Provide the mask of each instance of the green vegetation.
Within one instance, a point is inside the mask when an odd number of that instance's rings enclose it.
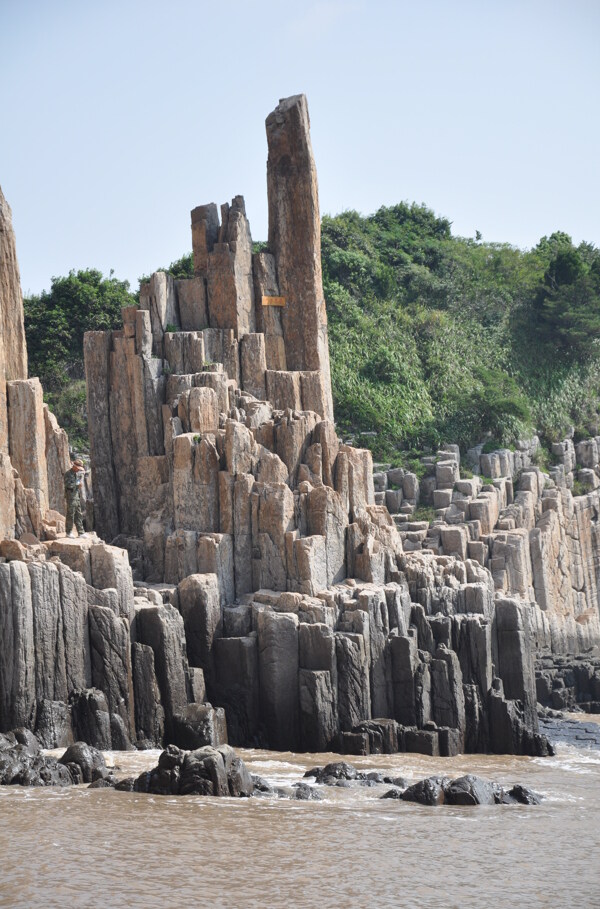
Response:
[[[450,222],[423,206],[401,203],[364,218],[352,210],[322,221],[323,280],[327,305],[335,410],[340,432],[371,448],[376,459],[424,474],[419,455],[451,440],[465,448],[488,437],[485,450],[512,446],[518,436],[539,430],[547,448],[573,424],[580,439],[597,432],[600,397],[600,251],[587,243],[575,246],[566,234],[554,233],[529,250],[452,236]],[[118,327],[121,307],[137,302],[126,283],[91,269],[53,279],[50,291],[24,301],[31,374],[41,375],[50,404],[71,434],[83,439],[85,421],[73,383],[83,379],[82,344],[84,330]],[[188,253],[164,269],[177,278],[193,276],[192,254]],[[265,243],[254,243],[255,250],[267,248]]]
[[[193,254],[189,252],[173,262],[167,267],[159,267],[154,271],[163,271],[172,275],[174,279],[189,278],[194,276],[193,263]],[[139,284],[147,283],[150,279],[151,275],[144,275],[139,277]]]
[[[491,434],[490,448],[509,445],[536,427],[549,441],[560,437],[571,423],[587,425],[595,422],[600,392],[600,283],[600,251],[586,243],[576,248],[565,234],[554,234],[526,252],[504,244],[488,244],[451,235],[450,222],[422,206],[401,204],[364,218],[352,211],[323,219],[323,273],[328,312],[332,374],[337,421],[345,432],[377,431],[378,437],[369,441],[377,460],[393,460],[401,448],[434,449],[443,441],[456,441],[464,448]]]
[[[435,519],[436,512],[434,508],[430,506],[418,506],[415,510],[410,518],[410,522],[417,522],[426,521],[430,523]]]
[[[97,269],[70,271],[67,277],[52,278],[51,289],[24,299],[24,310],[30,375],[40,377],[44,388],[45,399],[61,424],[68,432],[71,444],[78,448],[87,448],[87,425],[83,354],[83,336],[86,331],[111,329],[122,326],[121,308],[135,304],[135,298],[129,291],[129,282],[116,279],[111,272],[106,278]]]

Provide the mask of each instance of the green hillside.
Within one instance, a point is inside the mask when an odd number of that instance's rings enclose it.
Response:
[[[572,424],[583,437],[596,432],[600,395],[600,251],[585,242],[576,248],[568,235],[556,232],[529,251],[452,236],[450,222],[423,206],[400,204],[364,218],[352,211],[322,219],[322,256],[336,418],[341,431],[363,439],[377,457],[402,462],[410,449],[435,448],[442,441],[458,441],[464,449],[490,433],[493,441],[509,445],[519,436],[537,429],[547,443],[563,434]],[[118,326],[121,307],[135,301],[127,283],[92,269],[53,279],[51,290],[24,302],[31,373],[41,376],[52,408],[79,444],[85,444],[85,419],[81,345],[84,330]],[[177,277],[192,273],[190,253],[168,267]]]

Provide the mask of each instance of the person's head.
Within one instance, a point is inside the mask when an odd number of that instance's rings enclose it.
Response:
[[[75,472],[78,472],[86,470],[85,469],[83,462],[81,459],[74,459],[76,460],[72,461],[72,465],[71,469]]]

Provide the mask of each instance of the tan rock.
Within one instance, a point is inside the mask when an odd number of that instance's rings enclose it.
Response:
[[[287,299],[282,314],[287,366],[294,370],[318,370],[323,374],[325,387],[323,416],[332,420],[333,412],[330,378],[326,312],[321,273],[320,218],[316,170],[310,138],[310,127],[307,103],[304,94],[282,100],[266,121],[268,147],[267,179],[269,206],[269,248],[275,257],[280,294]]]
[[[267,365],[265,343],[265,338],[263,334],[252,333],[244,336],[241,342],[241,372],[242,388],[260,400],[264,400],[266,396],[266,389],[265,376]]]
[[[192,239],[194,270],[196,276],[207,276],[208,255],[212,250],[218,238],[219,228],[219,218],[216,204],[212,203],[196,207],[191,213]]]
[[[302,403],[300,387],[300,375],[298,372],[266,370],[266,388],[267,398],[275,409],[282,410],[290,409],[293,410],[302,410]]]
[[[205,279],[202,275],[197,277],[176,280],[175,282],[181,326],[184,331],[199,331],[208,326],[207,300]]]
[[[27,378],[27,352],[24,325],[23,306],[19,268],[16,253],[15,237],[12,225],[12,215],[11,210],[0,188],[0,311],[1,335],[0,346],[3,350],[4,374],[7,381]]]
[[[263,305],[263,298],[280,297],[276,274],[275,259],[270,253],[260,252],[253,255],[253,265],[257,330],[263,333],[265,341],[265,351],[267,368],[271,370],[287,370],[287,365],[282,324],[282,308],[277,306]]]
[[[9,427],[9,448],[11,460],[25,487],[33,490],[43,517],[48,507],[48,474],[46,461],[43,392],[38,378],[12,381],[7,383]]]
[[[69,441],[66,432],[60,428],[55,417],[49,410],[48,406],[44,404],[45,442],[45,450],[47,467],[49,508],[63,515],[66,513],[66,508],[64,486],[64,474],[70,467]]]
[[[84,357],[86,373],[86,388],[90,453],[93,467],[92,476],[92,485],[94,497],[94,514],[95,528],[102,537],[112,539],[119,533],[118,499],[117,486],[114,471],[109,411],[109,374],[110,342],[111,336],[109,332],[87,332],[84,337]]]
[[[188,403],[189,425],[191,433],[216,433],[219,427],[219,404],[217,394],[213,388],[207,387],[193,387],[189,393]]]
[[[13,468],[8,454],[0,452],[0,539],[10,539],[14,536],[15,530],[16,515],[15,510],[15,484],[13,476]]]
[[[150,313],[146,310],[136,310],[135,334],[136,342],[136,352],[138,355],[148,359],[152,356],[152,331]]]
[[[219,241],[208,254],[207,279],[209,323],[213,327],[233,330],[237,339],[255,330],[254,295],[252,272],[252,242],[243,197],[237,196],[232,201],[231,206],[226,205],[222,207],[222,216],[223,222],[219,235]]]
[[[175,286],[172,276],[162,272],[155,272],[147,284],[142,284],[140,288],[140,309],[148,311],[150,315],[153,341],[153,352],[156,357],[163,357],[163,337],[168,325],[179,326],[179,317],[177,309],[177,300]]]
[[[205,387],[212,388],[216,394],[218,403],[219,412],[227,413],[229,410],[228,380],[226,375],[222,372],[207,371],[198,373],[193,376],[193,385],[196,387]]]
[[[219,527],[218,477],[219,469],[219,457],[214,444],[207,439],[202,439],[196,444],[193,434],[183,434],[173,439],[173,491],[174,521],[176,529],[210,532],[217,532]]]

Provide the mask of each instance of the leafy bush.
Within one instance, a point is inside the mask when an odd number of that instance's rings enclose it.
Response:
[[[89,443],[88,438],[86,388],[86,382],[82,379],[77,379],[57,390],[45,392],[44,398],[50,409],[56,417],[60,426],[68,432],[70,446],[78,451],[87,451]]]
[[[52,391],[64,388],[71,380],[83,378],[83,336],[86,331],[111,329],[121,325],[121,308],[135,304],[135,298],[129,291],[129,282],[116,279],[112,272],[106,279],[99,270],[89,269],[70,272],[66,277],[53,277],[50,290],[24,299],[24,312],[30,374],[39,376],[46,390]]]

